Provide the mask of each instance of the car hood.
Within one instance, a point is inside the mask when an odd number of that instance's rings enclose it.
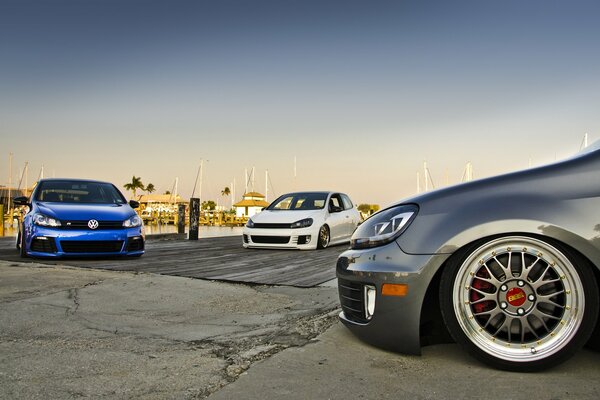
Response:
[[[405,204],[412,203],[428,209],[432,213],[445,213],[454,206],[469,207],[471,203],[481,204],[487,201],[495,201],[500,198],[514,199],[529,198],[536,198],[541,202],[555,198],[586,198],[597,197],[600,191],[597,172],[600,168],[600,140],[594,147],[569,159],[544,166],[456,185],[429,192],[405,199],[395,204]]]
[[[408,228],[396,241],[402,250],[411,254],[428,254],[451,253],[474,239],[506,232],[549,232],[556,228],[561,232],[577,229],[581,232],[579,236],[597,235],[595,214],[588,210],[597,209],[596,199],[600,198],[600,146],[595,146],[570,159],[548,165],[444,188],[407,199],[397,204],[416,204],[419,208],[417,216]],[[583,228],[581,222],[573,221],[574,217],[588,219],[588,225]],[[585,207],[579,211],[578,206]]]
[[[265,210],[251,217],[251,218],[254,223],[291,223],[307,218],[314,218],[318,216],[323,214],[324,210],[307,210],[285,211],[277,211]]]
[[[127,204],[69,204],[59,203],[39,202],[36,205],[39,212],[56,219],[63,220],[87,220],[92,219],[108,221],[119,221],[124,220],[134,215],[135,211]]]

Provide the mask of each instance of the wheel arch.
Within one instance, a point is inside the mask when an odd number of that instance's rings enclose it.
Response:
[[[420,332],[421,346],[434,344],[454,342],[446,327],[439,306],[439,296],[441,277],[447,265],[458,258],[464,257],[468,252],[473,250],[487,242],[505,236],[527,236],[546,241],[558,247],[564,247],[571,252],[575,253],[588,264],[592,271],[598,287],[600,288],[600,265],[578,248],[558,238],[533,232],[513,231],[508,231],[474,239],[465,243],[459,247],[441,264],[428,285],[421,309],[420,320]],[[600,314],[596,320],[594,332],[587,344],[600,351]],[[560,238],[578,238],[575,243],[587,242],[588,241],[572,233],[556,228],[556,231],[561,233]]]

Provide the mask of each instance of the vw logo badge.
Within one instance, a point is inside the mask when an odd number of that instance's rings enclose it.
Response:
[[[99,224],[97,220],[93,219],[88,221],[88,227],[93,230],[97,228],[98,228]]]

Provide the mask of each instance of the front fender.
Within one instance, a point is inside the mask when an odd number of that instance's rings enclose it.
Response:
[[[414,251],[415,247],[411,241],[398,239],[398,243],[403,250],[410,254],[451,254],[468,244],[486,237],[521,234],[548,237],[566,244],[570,246],[585,256],[596,266],[600,266],[600,254],[597,245],[600,240],[600,235],[588,239],[579,234],[568,229],[545,221],[520,219],[507,219],[486,222],[457,231],[446,226],[432,227],[433,230],[438,232],[437,237],[441,239],[444,234],[449,235],[446,239],[437,241],[437,249],[432,251],[432,248],[426,249],[420,248],[426,252]]]

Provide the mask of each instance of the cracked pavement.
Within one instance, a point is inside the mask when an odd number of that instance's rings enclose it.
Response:
[[[136,399],[299,399],[409,398],[414,399],[597,399],[600,395],[600,359],[597,352],[585,348],[564,364],[544,373],[523,374],[494,370],[473,360],[454,343],[424,347],[422,357],[391,353],[368,346],[350,334],[337,320],[337,290],[334,286],[303,289],[288,287],[249,286],[158,275],[103,271],[6,262],[0,261],[0,399],[62,399],[85,398]]]
[[[337,289],[330,287],[303,289],[287,287],[249,286],[158,275],[88,270],[0,261],[0,398],[68,398],[83,397],[104,398],[184,399],[203,398],[234,381],[255,362],[272,356],[287,348],[305,345],[336,321]]]

